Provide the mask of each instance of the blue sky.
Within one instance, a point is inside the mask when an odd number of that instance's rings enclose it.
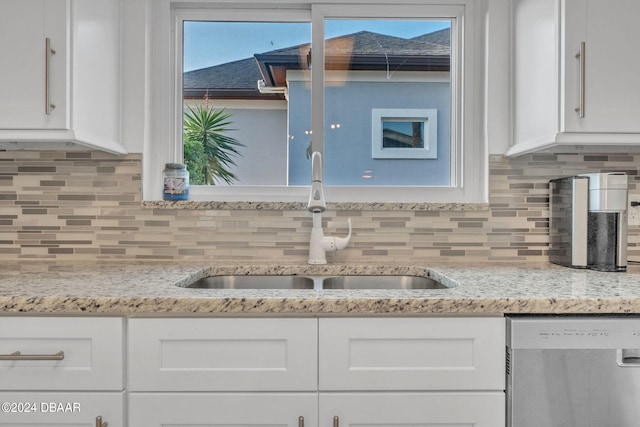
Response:
[[[254,54],[310,42],[310,23],[218,22],[184,22],[184,71],[188,71],[250,57]],[[364,30],[398,37],[411,38],[449,27],[449,22],[420,20],[327,20],[325,24],[326,37],[330,38]]]

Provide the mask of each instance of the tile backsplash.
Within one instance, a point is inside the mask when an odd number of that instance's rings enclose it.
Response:
[[[216,261],[281,260],[306,263],[311,220],[307,210],[212,210],[154,209],[141,206],[141,154],[120,157],[94,151],[75,152],[0,151],[0,257],[4,259],[101,259],[160,260],[187,259]],[[548,261],[548,179],[588,172],[623,171],[629,175],[630,193],[638,193],[640,154],[533,154],[510,160],[496,154],[490,157],[489,209],[468,211],[460,210],[427,211],[423,210],[353,210],[329,211],[324,215],[328,234],[346,235],[346,217],[353,217],[354,234],[350,246],[332,257],[340,261],[462,261],[466,262],[525,261]],[[640,227],[629,227],[629,260],[640,260]]]

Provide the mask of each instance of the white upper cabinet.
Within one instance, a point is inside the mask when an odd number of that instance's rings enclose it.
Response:
[[[17,0],[0,2],[0,54],[3,59],[3,65],[0,69],[0,125],[3,129],[63,129],[67,127],[68,115],[68,83],[66,73],[69,61],[68,28],[69,11],[65,0],[37,1],[24,1]],[[48,89],[50,103],[56,106],[46,114],[46,93]],[[50,44],[50,50],[47,54],[45,47],[47,38]],[[47,65],[49,70],[47,79]]]
[[[565,0],[566,47],[564,57],[566,72],[565,94],[567,101],[564,106],[564,132],[640,133],[640,52],[637,47],[640,40],[640,28],[637,21],[640,16],[640,2],[636,0]],[[575,109],[580,107],[580,89],[581,59],[584,65],[584,117]],[[575,57],[584,41],[584,59]]]
[[[73,0],[3,0],[0,4],[0,55],[3,59],[0,71],[0,148],[39,148],[66,147],[71,143],[76,143],[105,151],[122,154],[127,153],[120,141],[120,14],[121,0],[103,0],[96,2]],[[42,143],[58,143],[46,145]]]
[[[513,90],[514,144],[506,155],[517,155],[560,146],[608,146],[640,145],[640,51],[636,48],[640,36],[640,27],[636,22],[640,12],[640,3],[636,0],[513,0]]]

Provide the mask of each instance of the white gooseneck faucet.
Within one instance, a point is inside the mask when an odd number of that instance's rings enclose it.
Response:
[[[308,210],[312,213],[313,219],[313,223],[310,240],[308,264],[327,264],[326,253],[343,249],[349,244],[351,236],[351,218],[348,219],[348,223],[349,231],[347,237],[343,238],[331,236],[325,236],[322,227],[322,212],[326,210],[326,203],[324,195],[323,186],[322,157],[321,152],[313,152],[311,160],[312,164],[312,179],[310,195],[308,203]]]

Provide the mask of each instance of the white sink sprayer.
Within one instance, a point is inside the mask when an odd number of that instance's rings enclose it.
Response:
[[[348,225],[349,231],[347,236],[343,238],[332,236],[325,236],[322,227],[322,212],[326,210],[326,203],[323,188],[323,178],[322,157],[321,153],[316,151],[312,155],[311,161],[312,165],[311,178],[312,179],[310,195],[307,208],[312,213],[313,219],[313,223],[310,240],[308,264],[327,264],[326,253],[343,249],[349,244],[351,236],[351,218],[348,219]]]

